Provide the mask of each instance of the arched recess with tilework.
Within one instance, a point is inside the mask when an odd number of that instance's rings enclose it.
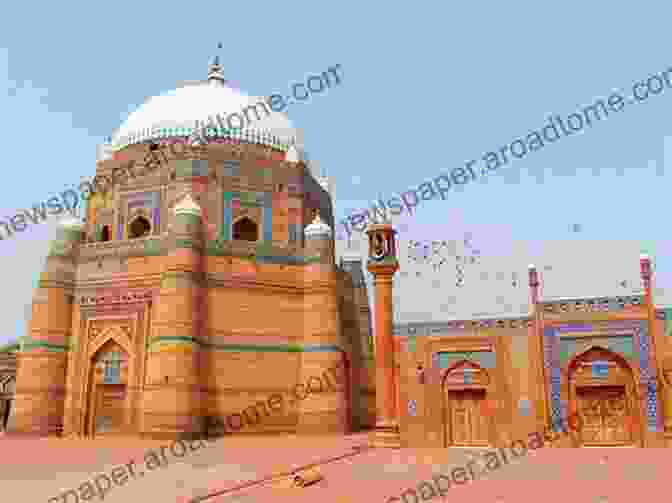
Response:
[[[639,393],[637,372],[625,358],[616,352],[598,345],[594,345],[574,356],[562,371],[563,381],[562,385],[566,390],[568,399],[567,412],[570,418],[577,413],[580,418],[578,435],[572,435],[579,447],[602,447],[643,446],[643,431],[646,423],[638,397]]]
[[[91,437],[99,435],[128,433],[131,404],[129,391],[135,384],[132,345],[127,336],[121,328],[112,327],[103,332],[93,341],[87,352],[87,367],[84,374],[87,378],[84,383],[84,394],[85,398],[81,412],[82,416],[80,423],[83,427],[82,435]]]
[[[491,376],[489,372],[475,361],[467,359],[457,361],[441,372],[442,394],[443,400],[442,407],[443,447],[457,446],[462,447],[485,447],[494,445],[493,415],[491,409],[493,393]]]

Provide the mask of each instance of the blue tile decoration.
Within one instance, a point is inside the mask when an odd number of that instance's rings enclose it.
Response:
[[[521,415],[525,417],[528,417],[531,413],[531,403],[529,399],[520,399],[519,402],[519,410]]]
[[[544,366],[547,379],[548,388],[550,391],[552,422],[555,425],[560,425],[563,419],[562,415],[561,396],[560,387],[561,383],[560,364],[560,347],[558,334],[554,328],[544,328],[543,336],[544,354]],[[557,432],[560,426],[554,426]]]
[[[480,367],[488,369],[494,369],[496,366],[496,356],[494,351],[477,351],[475,352],[442,352],[436,353],[438,360],[438,368],[445,369],[462,360],[467,360],[478,364]]]
[[[640,370],[640,384],[647,389],[647,428],[653,432],[662,430],[662,416],[659,411],[660,407],[657,396],[657,385],[655,361],[651,356],[651,350],[648,329],[648,321],[611,321],[607,324],[610,330],[634,330],[634,338],[627,336],[609,336],[600,341],[600,346],[607,345],[608,349],[618,353],[629,359],[638,355]],[[562,359],[559,354],[558,332],[592,332],[595,328],[592,324],[568,325],[544,329],[544,366],[550,391],[551,409],[554,421],[562,417],[563,412],[560,397],[559,363]],[[571,338],[563,343],[563,353],[569,353],[574,343]],[[597,372],[606,372],[599,369],[599,363]],[[574,356],[570,352],[569,357]],[[603,343],[606,338],[607,342]]]
[[[473,383],[473,376],[469,369],[464,369],[463,374],[463,381],[465,385],[468,385]]]
[[[634,342],[631,335],[615,336],[611,336],[600,337],[598,345],[606,348],[622,356],[629,361],[635,354],[634,349]],[[560,344],[560,363],[565,364],[580,351],[580,348],[585,347],[586,339],[582,338],[573,338],[561,337],[559,342]]]
[[[410,416],[415,417],[417,414],[417,401],[412,399],[408,401],[408,412]]]
[[[310,263],[310,258],[300,256],[296,257],[290,256],[275,256],[266,250],[262,252],[256,256],[256,261],[259,263],[271,264],[292,265],[304,265]],[[263,245],[267,243],[262,243],[258,250],[264,250]]]
[[[657,371],[655,363],[655,359],[651,358],[651,352],[648,328],[648,323],[641,320],[639,328],[636,332],[639,343],[640,371],[640,384],[646,387],[647,391],[647,427],[650,432],[656,432],[662,430],[662,417],[659,413],[659,407],[657,395]]]
[[[232,239],[232,224],[233,214],[231,204],[231,193],[224,193],[223,216],[223,222],[222,227],[220,232],[220,236],[222,240],[229,241]]]
[[[592,378],[608,378],[609,374],[609,362],[605,361],[593,361],[591,364]]]
[[[273,231],[272,220],[273,213],[271,208],[265,206],[262,208],[263,230],[263,240],[269,243],[273,242]]]

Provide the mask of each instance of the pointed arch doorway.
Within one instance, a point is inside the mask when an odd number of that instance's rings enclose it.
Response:
[[[92,355],[90,367],[87,403],[84,425],[84,435],[90,437],[119,434],[125,433],[127,429],[127,385],[128,381],[126,371],[128,360],[128,352],[114,338],[110,338]]]
[[[488,372],[477,364],[471,361],[463,360],[445,371],[442,381],[444,438],[444,447],[487,447],[492,445],[492,419],[489,413],[490,381]]]
[[[616,353],[600,347],[595,346],[572,358],[567,367],[567,372],[569,387],[569,414],[577,414],[580,419],[578,423],[580,430],[577,436],[579,447],[630,447],[643,446],[641,429],[643,424],[637,394],[636,381],[632,368],[625,359]]]

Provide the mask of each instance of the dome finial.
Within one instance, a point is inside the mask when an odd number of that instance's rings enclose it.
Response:
[[[223,83],[225,80],[224,78],[223,67],[220,63],[219,58],[219,54],[216,54],[208,67],[208,80],[217,82],[218,81]],[[224,45],[220,42],[217,46],[218,49],[222,49]]]

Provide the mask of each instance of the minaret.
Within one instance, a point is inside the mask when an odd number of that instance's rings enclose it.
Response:
[[[52,243],[37,289],[34,294],[31,320],[17,356],[17,370],[14,414],[10,418],[7,430],[9,434],[56,435],[62,431],[66,393],[66,380],[68,360],[68,347],[71,342],[73,303],[73,293],[76,277],[76,259],[77,249],[82,237],[83,224],[73,216],[67,215],[59,222],[56,237]]]
[[[376,388],[376,425],[370,440],[373,447],[401,448],[398,418],[395,409],[395,362],[393,332],[393,276],[400,267],[396,256],[395,231],[391,224],[375,224],[369,226],[366,232],[369,238],[369,253],[367,269],[374,277],[375,338]]]
[[[202,430],[203,426],[200,422],[201,411],[199,397],[200,376],[199,361],[202,322],[204,317],[206,299],[202,288],[204,237],[201,209],[188,193],[174,208],[174,217],[169,230],[168,248],[161,278],[161,286],[152,323],[152,332],[149,342],[146,377],[143,398],[143,419],[141,428],[142,436],[171,439],[186,436],[197,436]]]

